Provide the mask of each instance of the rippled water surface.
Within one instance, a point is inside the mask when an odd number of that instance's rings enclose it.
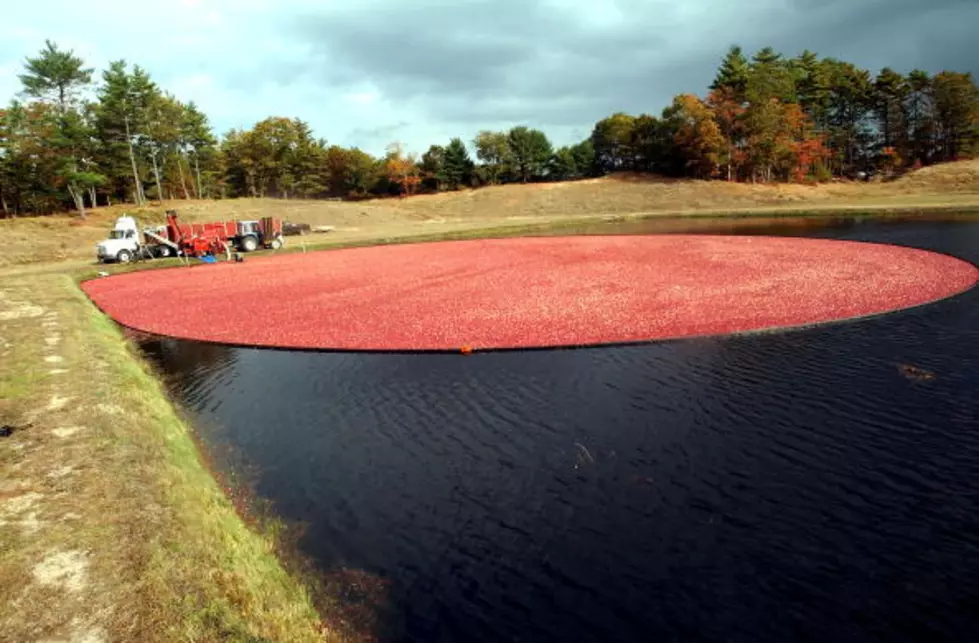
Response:
[[[314,559],[323,578],[346,578],[350,587],[374,587],[374,633],[382,640],[443,641],[971,641],[979,637],[979,289],[947,301],[880,317],[803,330],[596,349],[456,355],[338,354],[241,349],[156,339],[143,344],[169,377],[173,396],[189,411],[219,468],[249,473],[256,489],[285,520],[308,525],[300,548]],[[937,250],[979,263],[979,223],[849,221],[825,228],[818,222],[749,231],[880,241]]]

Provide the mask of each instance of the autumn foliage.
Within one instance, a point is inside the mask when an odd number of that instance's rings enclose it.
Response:
[[[726,143],[714,115],[709,106],[693,95],[686,94],[677,97],[668,113],[668,118],[673,119],[675,130],[673,140],[684,162],[684,167],[697,178],[711,178],[716,175]]]
[[[233,129],[216,138],[204,113],[161,89],[140,66],[116,60],[98,74],[72,53],[49,43],[36,57],[26,58],[20,97],[0,112],[0,216],[47,213],[73,207],[83,216],[85,208],[129,201],[243,197],[297,198],[402,196],[506,183],[576,180],[619,171],[647,172],[670,176],[748,182],[809,182],[880,175],[889,176],[936,163],[979,155],[979,88],[971,74],[945,71],[933,75],[917,69],[905,75],[886,67],[876,74],[847,62],[805,51],[790,59],[768,47],[749,57],[733,46],[723,58],[713,82],[703,97],[689,93],[677,96],[658,115],[617,112],[597,122],[585,140],[556,147],[542,130],[515,123],[504,131],[481,130],[467,141],[458,137],[431,146],[419,156],[394,143],[384,155],[328,143],[300,118],[267,117],[247,129]]]
[[[725,57],[704,101],[689,93],[677,97],[661,116],[617,113],[596,123],[591,137],[597,162],[602,171],[648,171],[677,176],[759,182],[784,181],[802,182],[827,180],[833,177],[855,177],[877,172],[890,176],[905,169],[974,156],[979,150],[979,91],[970,73],[942,72],[934,76],[917,70],[905,76],[886,68],[875,77],[851,63],[818,56],[808,51],[790,59],[767,47],[749,58],[736,46]]]
[[[394,145],[389,148],[389,153],[385,165],[385,170],[389,181],[398,187],[401,196],[409,197],[413,195],[421,181],[420,171],[415,159],[405,154],[400,145]]]

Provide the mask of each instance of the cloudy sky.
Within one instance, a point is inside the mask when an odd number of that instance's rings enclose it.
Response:
[[[250,125],[270,114],[303,118],[329,142],[381,152],[390,141],[402,141],[414,152],[457,135],[469,140],[479,129],[503,129],[519,123],[544,129],[555,142],[566,143],[585,137],[596,120],[615,111],[658,113],[677,92],[703,93],[728,45],[737,43],[752,51],[769,44],[790,55],[807,48],[876,70],[888,64],[903,72],[916,67],[934,71],[945,68],[979,73],[979,3],[975,0],[652,0],[320,0],[33,0],[4,6],[0,59],[0,100],[5,102],[19,91],[17,76],[25,57],[42,48],[45,37],[73,50],[98,70],[119,57],[141,64],[163,88],[185,101],[194,100],[209,114],[217,132]]]

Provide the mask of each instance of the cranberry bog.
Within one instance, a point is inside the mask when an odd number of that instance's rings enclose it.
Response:
[[[127,328],[178,338],[258,347],[366,351],[470,351],[604,345],[804,326],[905,309],[961,293],[977,283],[979,271],[970,263],[942,254],[893,245],[834,240],[751,236],[649,235],[641,236],[584,236],[474,240],[371,247],[254,258],[241,262],[129,273],[84,282],[83,289],[103,311]]]

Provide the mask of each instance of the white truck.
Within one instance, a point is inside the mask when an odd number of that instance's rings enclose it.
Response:
[[[166,227],[148,228],[140,230],[134,217],[130,216],[122,216],[117,219],[114,227],[107,238],[97,244],[97,260],[107,263],[112,262],[127,263],[135,258],[168,257],[177,255],[180,247],[166,239]]]

